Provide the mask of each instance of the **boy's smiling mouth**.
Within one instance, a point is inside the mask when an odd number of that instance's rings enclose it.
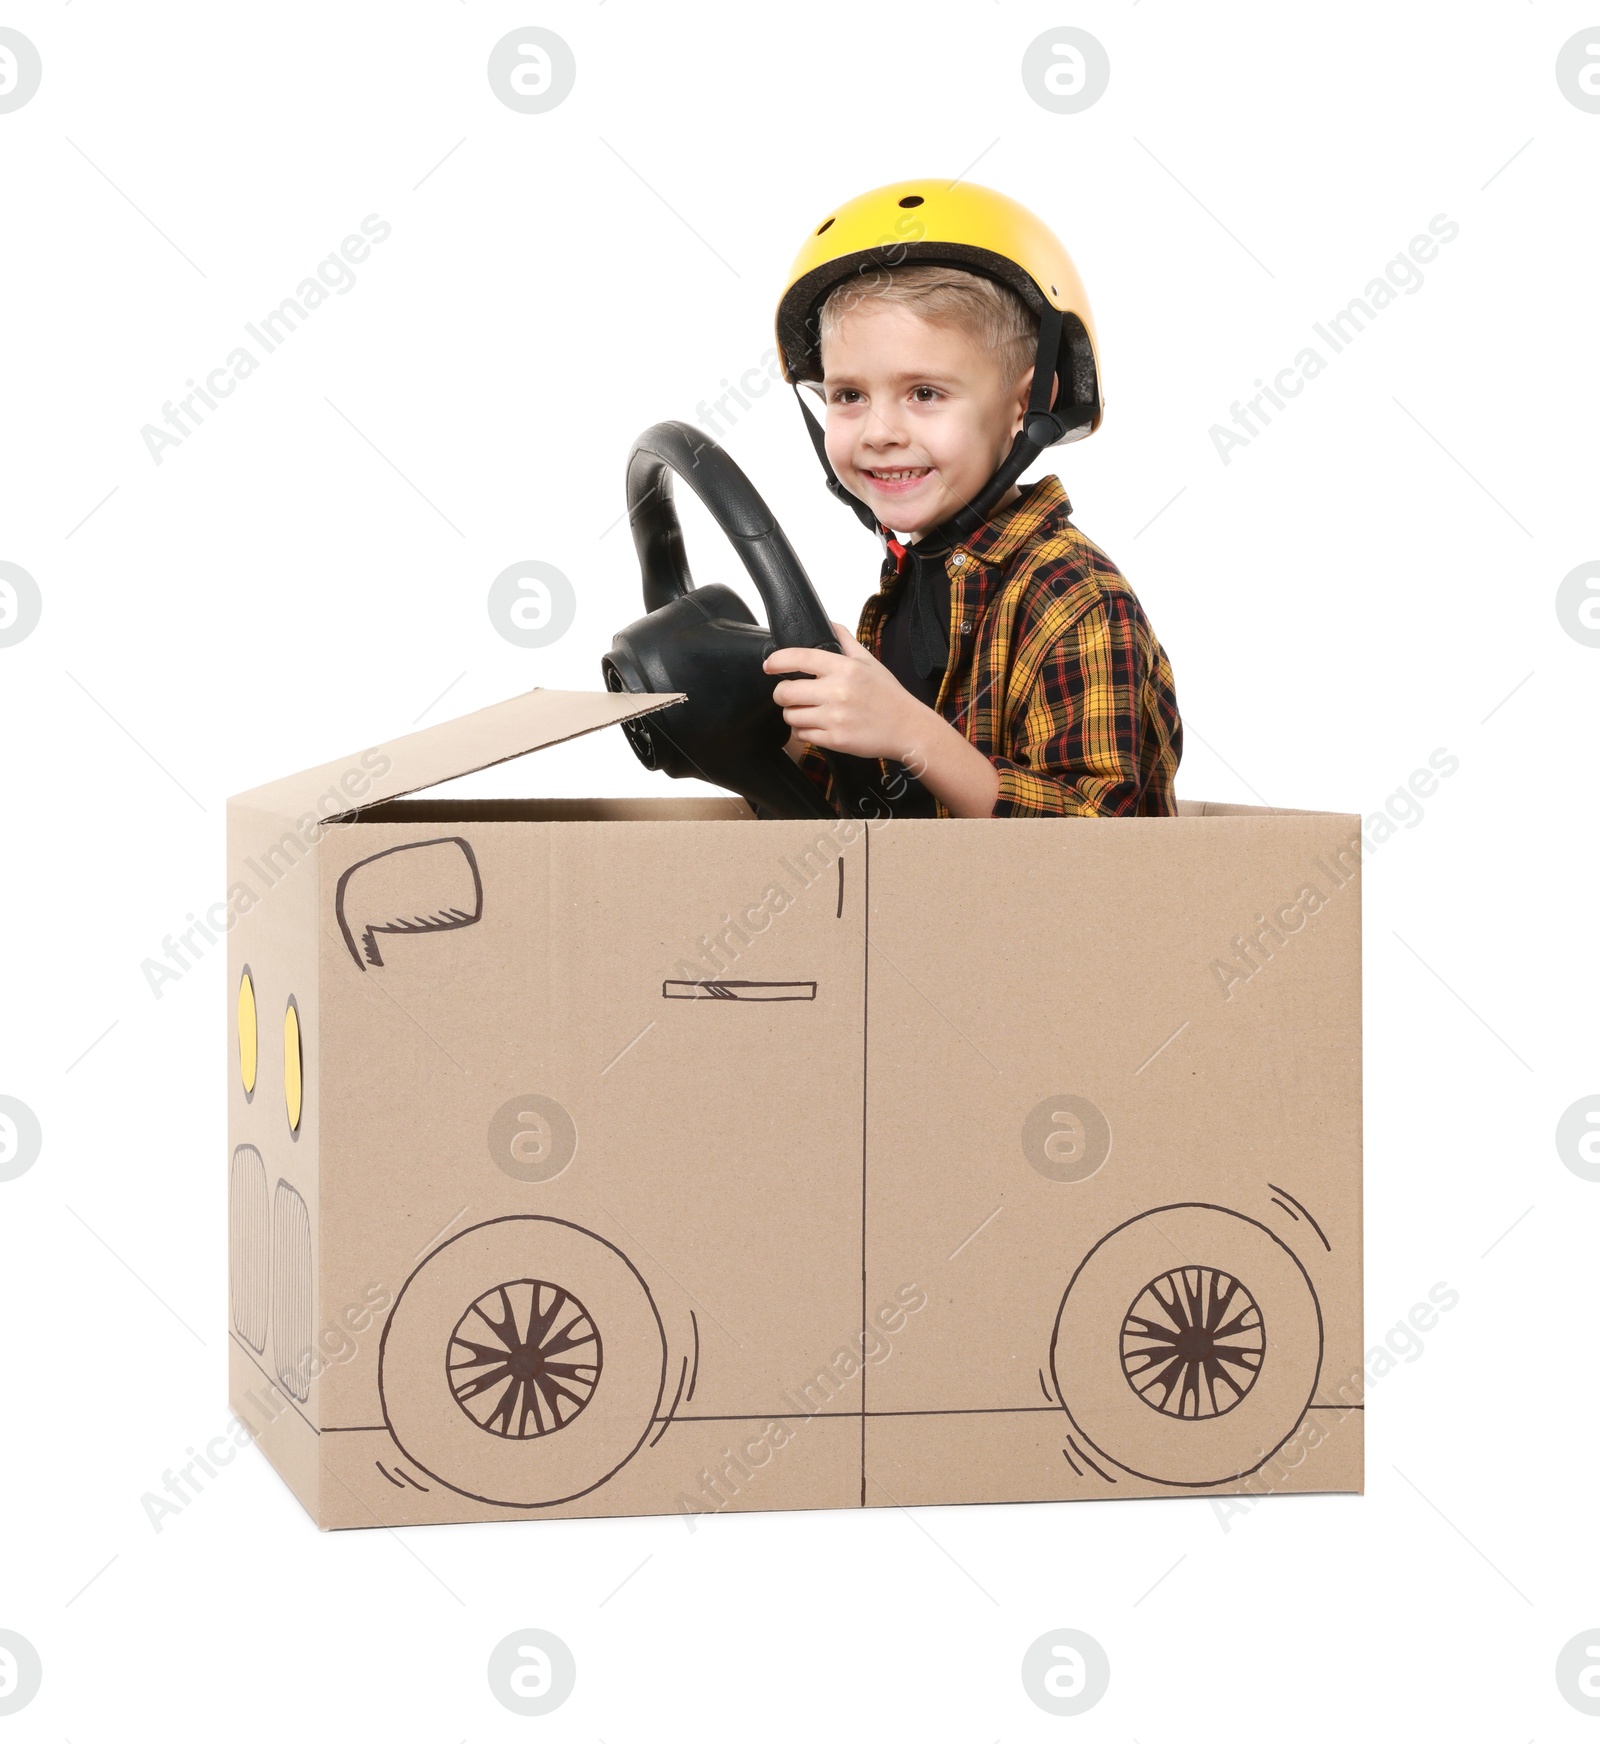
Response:
[[[915,467],[886,468],[876,469],[872,468],[862,469],[864,475],[880,490],[899,492],[913,488],[931,473],[933,469],[925,466]]]

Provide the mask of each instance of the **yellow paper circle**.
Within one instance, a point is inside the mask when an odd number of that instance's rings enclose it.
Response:
[[[242,975],[237,997],[237,1025],[240,1069],[243,1088],[247,1099],[252,1096],[256,1085],[258,1065],[258,1031],[255,992],[250,971],[247,966]]]
[[[303,1079],[302,1042],[298,1009],[291,996],[284,1018],[284,1088],[286,1111],[291,1132],[297,1132],[301,1120],[303,1101]]]

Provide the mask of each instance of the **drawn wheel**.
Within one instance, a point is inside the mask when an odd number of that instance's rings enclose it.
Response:
[[[1322,1359],[1323,1325],[1316,1294],[1301,1262],[1276,1234],[1255,1220],[1213,1205],[1181,1204],[1152,1209],[1109,1232],[1083,1259],[1064,1293],[1052,1340],[1051,1365],[1059,1396],[1078,1435],[1092,1448],[1133,1475],[1158,1483],[1197,1488],[1228,1482],[1257,1469],[1294,1433],[1314,1395]]]
[[[661,1406],[666,1374],[665,1338],[658,1312],[642,1277],[622,1252],[593,1233],[554,1217],[518,1216],[474,1226],[437,1248],[408,1278],[387,1321],[380,1350],[379,1383],[385,1420],[398,1445],[426,1472],[456,1492],[493,1504],[532,1509],[571,1500],[604,1484],[642,1445]]]

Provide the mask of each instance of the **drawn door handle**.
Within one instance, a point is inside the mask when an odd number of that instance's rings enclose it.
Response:
[[[817,981],[773,981],[709,979],[705,980],[667,980],[663,982],[663,998],[760,1001],[815,1000]]]

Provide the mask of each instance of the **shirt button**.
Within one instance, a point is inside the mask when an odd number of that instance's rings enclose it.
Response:
[[[960,625],[960,632],[964,634],[970,633],[972,627],[970,622],[964,620]]]
[[[953,555],[951,562],[953,566],[958,567],[963,566],[967,560],[964,553],[958,552]]]

